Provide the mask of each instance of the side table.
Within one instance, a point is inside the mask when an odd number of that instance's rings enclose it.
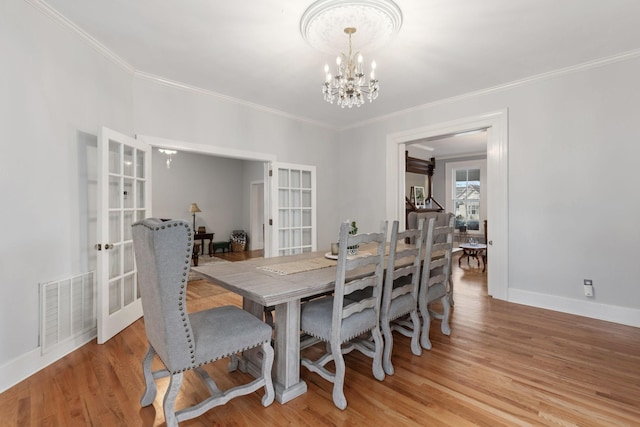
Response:
[[[204,240],[209,240],[208,251],[209,256],[213,256],[213,242],[214,234],[216,233],[195,233],[194,238],[194,240],[200,240],[201,242],[201,252],[203,256],[204,254]]]
[[[198,266],[199,258],[200,247],[200,243],[195,243],[194,241],[192,254],[192,258],[194,265],[194,266]]]
[[[459,266],[461,266],[461,262],[462,258],[466,256],[468,265],[469,265],[470,259],[468,258],[475,258],[479,266],[482,259],[483,269],[484,273],[486,269],[486,259],[485,255],[487,247],[487,244],[471,244],[465,243],[458,246],[463,250],[459,258]]]

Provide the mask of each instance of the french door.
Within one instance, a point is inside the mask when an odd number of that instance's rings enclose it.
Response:
[[[98,315],[98,343],[102,344],[142,316],[142,308],[137,280],[137,271],[135,266],[131,226],[135,221],[151,216],[151,147],[133,138],[103,127],[100,131],[98,142],[98,243],[97,271]]]
[[[316,171],[315,166],[310,166],[280,163],[272,163],[269,175],[270,187],[270,213],[272,228],[270,239],[271,247],[270,256],[280,256],[315,251],[317,246],[316,219]]]

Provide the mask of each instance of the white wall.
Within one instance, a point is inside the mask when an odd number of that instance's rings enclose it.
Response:
[[[346,131],[340,135],[340,144],[349,156],[349,161],[342,161],[342,171],[349,167],[351,179],[342,179],[346,190],[340,193],[340,208],[370,227],[385,213],[385,197],[375,197],[354,207],[350,198],[355,194],[369,194],[370,189],[385,190],[384,173],[373,173],[385,169],[386,135],[507,108],[509,113],[509,261],[509,300],[640,326],[640,289],[634,247],[634,221],[628,216],[640,208],[632,175],[640,154],[638,118],[640,114],[640,85],[636,82],[640,71],[640,58],[635,58],[538,80],[506,89],[435,104]],[[587,299],[583,294],[582,281],[585,277],[594,280],[595,298]]]
[[[248,184],[245,186],[245,177],[250,170],[259,169],[262,177],[263,163],[218,157],[185,152],[180,152],[174,156],[169,170],[165,166],[166,156],[153,149],[152,162],[152,199],[153,215],[160,218],[183,219],[193,224],[193,216],[188,210],[192,202],[197,203],[202,212],[196,214],[196,227],[205,226],[207,231],[215,233],[214,240],[224,241],[229,239],[232,230],[241,229],[248,231],[249,218],[248,203],[249,197]]]
[[[334,204],[336,193],[342,184],[335,172],[335,160],[339,152],[335,143],[337,132],[326,128],[298,121],[267,111],[263,111],[238,103],[230,102],[196,90],[182,89],[160,84],[139,76],[134,82],[135,116],[137,134],[151,135],[194,144],[275,155],[277,161],[317,166],[317,191],[318,247],[328,247],[339,226],[340,218]],[[261,179],[262,171],[254,164],[254,170],[244,177],[244,190],[248,193],[249,181]],[[249,230],[248,218],[244,230]],[[320,97],[317,102],[325,102]]]
[[[9,362],[19,358],[27,365],[38,356],[39,306],[38,286],[42,282],[59,279],[95,268],[95,254],[91,246],[95,242],[96,218],[96,145],[99,126],[106,125],[127,133],[133,133],[131,74],[105,58],[80,38],[49,18],[35,7],[24,1],[3,1],[0,7],[0,121],[2,152],[0,159],[0,193],[2,197],[0,221],[4,226],[0,248],[0,388],[21,374]]]

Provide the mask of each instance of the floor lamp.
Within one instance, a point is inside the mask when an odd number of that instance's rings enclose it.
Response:
[[[192,214],[193,218],[193,232],[196,233],[195,222],[195,216],[196,212],[201,212],[200,208],[198,207],[197,203],[192,203],[189,210]]]

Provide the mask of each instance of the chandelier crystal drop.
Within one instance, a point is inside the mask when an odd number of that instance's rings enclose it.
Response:
[[[337,98],[337,103],[340,107],[345,108],[359,107],[365,102],[364,95],[371,102],[378,97],[379,83],[375,76],[376,64],[374,60],[371,64],[371,72],[367,83],[363,69],[363,56],[358,52],[352,54],[352,34],[356,33],[356,28],[352,27],[348,27],[343,30],[349,36],[349,46],[348,55],[341,53],[336,60],[336,75],[332,76],[329,66],[325,65],[324,69],[325,75],[325,81],[322,89],[325,101],[332,104]]]

